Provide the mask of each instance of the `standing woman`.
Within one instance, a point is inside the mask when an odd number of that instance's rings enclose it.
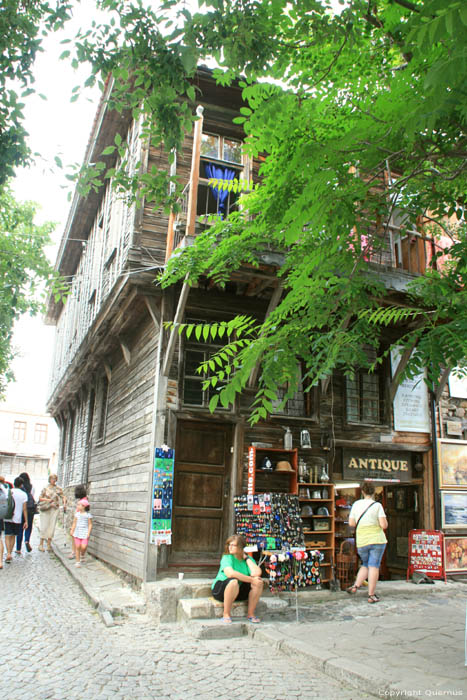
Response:
[[[25,531],[21,530],[21,533],[16,536],[16,554],[22,553],[21,552],[23,537],[23,531],[24,533],[24,539],[26,550],[31,553],[32,548],[30,544],[30,540],[33,524],[34,516],[36,512],[35,491],[30,480],[28,473],[22,473],[18,476],[23,480],[23,484],[22,488],[28,496],[27,507],[27,513],[28,521]]]
[[[57,484],[57,474],[51,474],[48,479],[49,483],[42,491],[39,498],[40,522],[40,539],[39,550],[44,551],[43,542],[47,539],[47,547],[48,551],[52,551],[51,543],[53,538],[60,504],[60,499],[62,499],[64,510],[66,510],[66,498],[62,489]]]
[[[231,614],[231,608],[234,600],[243,601],[248,600],[248,621],[252,623],[260,623],[259,618],[255,614],[255,610],[263,589],[262,573],[253,558],[244,554],[245,540],[241,535],[234,535],[227,539],[223,556],[221,560],[218,573],[212,585],[212,594],[214,598],[224,604],[223,623],[232,623]]]
[[[349,525],[356,528],[356,543],[358,554],[362,563],[357,575],[355,583],[345,590],[350,594],[355,594],[364,581],[368,578],[368,603],[374,604],[381,600],[375,592],[377,582],[379,578],[379,568],[386,547],[387,541],[384,531],[389,526],[382,504],[374,500],[375,486],[370,482],[364,482],[360,488],[364,497],[353,503],[349,516]]]

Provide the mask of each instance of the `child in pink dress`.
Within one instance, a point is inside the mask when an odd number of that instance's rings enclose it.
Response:
[[[74,539],[74,545],[76,561],[75,566],[80,567],[88,546],[89,539],[92,529],[92,515],[90,512],[89,502],[87,498],[83,498],[78,502],[76,512],[70,532]]]

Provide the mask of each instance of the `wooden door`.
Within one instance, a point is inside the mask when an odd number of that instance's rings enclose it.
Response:
[[[173,515],[173,535],[170,559],[171,563],[200,564],[210,564],[218,562],[226,537],[227,507],[230,489],[232,429],[230,425],[189,421],[178,421],[175,460]]]

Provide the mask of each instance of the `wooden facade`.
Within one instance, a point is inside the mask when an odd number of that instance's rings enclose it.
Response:
[[[381,378],[385,407],[378,424],[350,423],[346,420],[345,379],[338,374],[308,395],[299,394],[283,413],[251,428],[247,421],[249,404],[254,392],[246,393],[234,408],[210,414],[195,380],[189,381],[189,363],[205,348],[164,330],[163,322],[177,320],[223,320],[245,311],[262,319],[279,294],[276,275],[279,259],[268,252],[260,270],[241,268],[224,291],[210,286],[188,289],[184,284],[162,291],[154,282],[176,244],[188,245],[202,218],[195,206],[195,220],[191,220],[188,204],[175,221],[146,203],[138,212],[117,197],[110,183],[86,199],[75,196],[57,261],[58,270],[70,278],[70,295],[63,305],[50,299],[49,318],[58,328],[48,408],[61,427],[60,478],[66,487],[87,482],[94,520],[90,552],[139,580],[153,580],[157,572],[181,566],[185,569],[214,565],[234,525],[233,496],[246,491],[248,446],[257,442],[283,447],[284,425],[291,427],[294,447],[299,447],[301,429],[310,431],[312,450],[299,450],[300,458],[321,457],[329,463],[332,481],[342,480],[342,448],[351,445],[381,450],[381,436],[391,436],[383,448],[396,454],[402,448],[421,458],[425,468],[409,484],[419,492],[419,526],[433,527],[433,485],[431,477],[431,434],[396,434],[392,429],[389,368]],[[139,124],[109,111],[106,103],[112,87],[110,82],[99,109],[85,160],[90,163],[114,138],[116,131],[127,136],[129,174],[139,161],[146,168],[169,169],[166,153],[141,141]],[[149,541],[154,448],[165,443],[175,448],[173,544],[156,549]],[[231,122],[241,106],[240,89],[217,87],[208,70],[200,70],[197,76],[204,132],[239,141],[243,133]],[[193,187],[193,172],[199,173],[200,161],[193,163],[194,138],[191,133],[176,156],[176,171],[192,200],[199,204],[198,189]],[[411,271],[403,268],[404,247],[398,259],[395,241],[386,260],[371,260],[386,277],[388,289],[402,293]],[[244,172],[256,179],[260,161],[243,162]]]

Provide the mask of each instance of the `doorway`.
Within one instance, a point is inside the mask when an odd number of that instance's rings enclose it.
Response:
[[[419,487],[413,485],[395,484],[385,486],[383,504],[388,520],[389,526],[386,532],[388,543],[386,550],[385,564],[389,575],[394,574],[405,576],[408,560],[408,534],[410,530],[419,528],[420,516],[420,508]]]
[[[231,475],[231,464],[232,426],[226,424],[196,421],[178,421],[175,456],[173,514],[173,534],[170,560],[171,564],[183,563],[185,565],[206,565],[211,566],[218,563],[227,534],[228,522],[228,505],[230,493]]]

